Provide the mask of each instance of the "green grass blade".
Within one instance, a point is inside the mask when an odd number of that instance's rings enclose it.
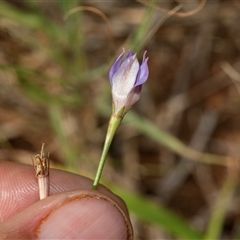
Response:
[[[8,18],[16,21],[21,25],[23,25],[31,29],[34,29],[42,27],[42,19],[38,18],[40,17],[36,15],[31,13],[24,13],[23,11],[19,11],[18,9],[11,5],[3,1],[1,1],[0,6],[0,16]]]
[[[62,148],[61,151],[63,154],[66,160],[67,166],[75,168],[78,164],[79,163],[75,160],[79,158],[79,155],[76,149],[71,145],[71,141],[69,141],[68,137],[64,128],[64,116],[62,107],[57,104],[52,104],[48,106],[48,108],[49,118],[51,122],[53,128],[55,132],[56,137],[58,140],[59,144]]]
[[[223,187],[217,199],[217,202],[213,211],[212,216],[209,223],[207,231],[204,238],[205,240],[214,239],[220,239],[220,237],[223,227],[224,220],[227,212],[227,208],[234,191],[238,183],[236,176],[236,173],[232,173],[234,174],[230,174],[225,182]]]
[[[200,161],[205,163],[222,165],[226,166],[227,164],[227,157],[221,156],[205,153],[201,153],[195,150],[190,148],[177,138],[165,131],[160,129],[148,120],[140,117],[132,111],[130,112],[129,112],[125,118],[125,122],[131,125],[145,135],[176,153],[187,158],[197,161]]]
[[[122,189],[115,186],[109,185],[110,189],[116,194],[123,198],[127,205],[130,211],[136,215],[139,219],[145,222],[156,225],[164,229],[168,233],[178,237],[185,240],[190,239],[199,240],[203,238],[200,233],[189,226],[189,224],[183,219],[164,207],[153,202],[142,196],[128,192]]]

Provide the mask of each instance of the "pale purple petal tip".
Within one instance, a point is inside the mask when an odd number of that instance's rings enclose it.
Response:
[[[133,52],[129,50],[128,55],[127,53],[126,59],[134,55],[134,53]]]
[[[142,64],[144,62],[146,58],[147,50],[146,50],[143,55],[143,57]]]

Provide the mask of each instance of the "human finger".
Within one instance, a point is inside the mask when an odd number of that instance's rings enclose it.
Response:
[[[33,204],[24,210],[16,214],[0,224],[0,239],[133,239],[133,230],[128,216],[117,202],[105,194],[92,190],[79,190],[77,191],[73,191],[65,192],[51,196]]]

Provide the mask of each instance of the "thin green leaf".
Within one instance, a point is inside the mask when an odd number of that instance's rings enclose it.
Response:
[[[116,194],[123,198],[127,205],[130,211],[136,215],[140,220],[156,225],[164,229],[168,233],[178,237],[182,239],[190,239],[199,240],[203,238],[200,233],[192,228],[190,226],[185,220],[181,218],[169,210],[160,205],[153,202],[144,197],[124,190],[115,186],[109,185],[110,189]]]
[[[237,179],[236,174],[234,171],[233,174],[230,174],[225,182],[223,187],[217,199],[208,227],[207,231],[204,238],[205,240],[214,239],[220,239],[221,234],[223,227],[224,220],[227,212],[227,208],[234,191],[238,183]]]

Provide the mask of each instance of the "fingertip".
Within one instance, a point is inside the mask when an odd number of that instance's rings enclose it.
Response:
[[[76,239],[133,239],[133,233],[132,226],[127,213],[117,202],[108,196],[97,191],[89,190],[83,190],[81,191],[67,192],[49,197],[34,204],[22,212],[16,215],[11,219],[7,220],[8,224],[4,223],[9,229],[0,229],[0,233],[11,234],[8,237],[12,239],[17,236],[26,239]]]
[[[73,239],[132,239],[132,229],[130,221],[118,204],[108,197],[96,191],[86,191],[79,195],[72,197],[61,204],[58,208],[53,210],[50,214],[43,219],[35,231],[37,239],[60,239],[64,238]]]
[[[19,164],[7,161],[0,161],[0,197],[2,196],[0,216],[0,221],[4,221],[18,213],[27,208],[39,200],[39,196],[37,180],[32,166],[28,165]],[[50,195],[52,195],[68,191],[74,191],[77,189],[81,190],[86,189],[91,189],[93,183],[92,180],[82,176],[64,171],[61,170],[51,169],[50,174]],[[99,184],[98,191],[103,193],[108,196],[120,205],[123,210],[127,213],[127,209],[123,201],[117,196],[108,189],[102,185]]]

